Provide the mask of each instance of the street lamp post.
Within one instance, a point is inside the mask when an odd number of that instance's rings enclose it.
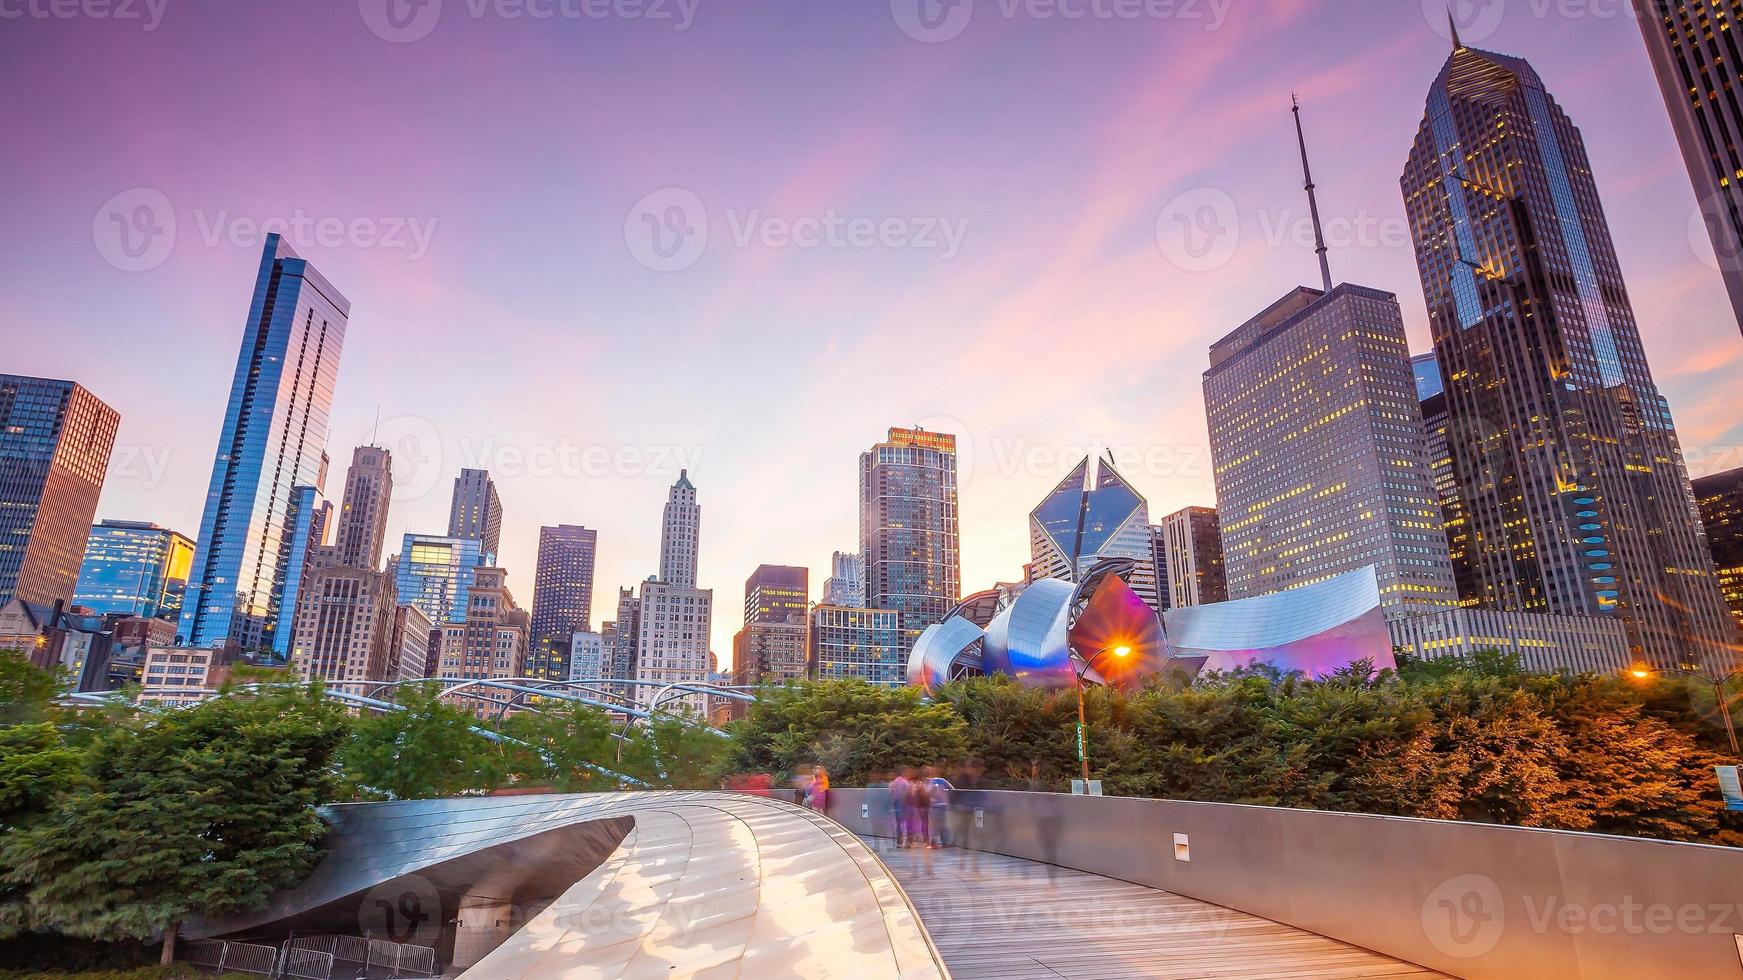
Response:
[[[1697,671],[1681,668],[1662,668],[1655,670],[1643,664],[1637,664],[1629,671],[1632,676],[1639,679],[1646,679],[1654,674],[1673,673],[1696,678],[1710,684],[1713,688],[1716,706],[1722,717],[1731,751],[1734,756],[1743,754],[1740,750],[1738,736],[1731,715],[1731,706],[1729,697],[1724,690],[1726,685],[1743,671],[1735,671],[1717,680]]]
[[[1090,777],[1090,772],[1087,754],[1087,728],[1083,682],[1084,675],[1090,667],[1088,660],[1072,649],[1069,658],[1071,664],[1077,703],[1078,718],[1076,732],[1077,748],[1081,769],[1081,774],[1087,792]],[[1131,649],[1127,644],[1110,645],[1105,651],[1115,657],[1124,658],[1130,655]]]

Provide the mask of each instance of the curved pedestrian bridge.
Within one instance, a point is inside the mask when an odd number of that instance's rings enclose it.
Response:
[[[367,939],[393,952],[397,969],[412,949],[444,975],[472,980],[555,980],[582,977],[1743,977],[1731,917],[1706,919],[1743,908],[1743,849],[1425,820],[1219,804],[1015,792],[953,791],[947,827],[967,847],[935,850],[896,850],[873,836],[886,831],[888,793],[838,789],[830,794],[830,817],[770,798],[732,793],[636,792],[409,801],[327,807],[326,853],[307,880],[245,917],[188,925],[188,939],[219,937],[270,957],[277,949],[282,975],[315,979],[339,975],[282,971],[295,947],[307,963]],[[1672,912],[1674,929],[1581,928],[1618,907]]]

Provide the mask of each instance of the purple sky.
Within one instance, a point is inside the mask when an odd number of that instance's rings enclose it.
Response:
[[[1398,292],[1416,350],[1427,348],[1425,314],[1396,181],[1447,45],[1435,4],[1408,0],[973,0],[925,31],[913,1],[677,0],[443,0],[390,22],[383,3],[135,0],[119,20],[103,0],[0,6],[0,51],[8,138],[0,152],[9,233],[0,238],[0,370],[78,379],[123,413],[122,432],[99,514],[196,530],[265,221],[308,218],[290,238],[353,302],[331,435],[336,495],[353,445],[368,441],[378,405],[402,484],[389,532],[444,530],[449,484],[462,464],[495,471],[507,513],[502,560],[525,605],[540,523],[583,523],[600,531],[595,617],[610,616],[616,592],[656,570],[659,509],[682,458],[704,504],[701,581],[717,591],[715,649],[728,656],[744,578],[759,561],[810,565],[816,593],[832,550],[856,546],[856,455],[896,423],[955,431],[964,442],[962,516],[965,589],[1016,576],[1027,555],[1026,513],[1089,447],[1113,445],[1155,514],[1214,500],[1199,382],[1209,344],[1293,286],[1317,280],[1287,105],[1301,93],[1338,278]],[[1694,199],[1626,1],[1491,0],[1471,14],[1467,43],[1528,57],[1585,133],[1656,377],[1671,401],[1695,473],[1742,465],[1743,423],[1732,404],[1743,348],[1717,276],[1689,240]],[[141,207],[174,234],[129,257],[107,215]],[[1208,256],[1185,251],[1174,214],[1201,221],[1234,216]],[[686,250],[656,251],[647,222],[697,231]]]

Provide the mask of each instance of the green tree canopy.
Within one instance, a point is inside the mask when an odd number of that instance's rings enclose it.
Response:
[[[803,769],[821,763],[839,785],[861,785],[875,772],[907,765],[926,765],[947,759],[961,759],[967,750],[967,725],[947,703],[924,703],[918,689],[885,687],[846,679],[766,688],[743,720],[734,723],[729,766],[738,771],[767,772],[784,781]]]

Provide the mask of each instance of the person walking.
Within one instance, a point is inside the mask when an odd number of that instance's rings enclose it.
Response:
[[[908,815],[912,785],[905,771],[901,771],[889,782],[888,789],[890,811],[894,819],[894,836],[897,848],[907,847],[910,820]]]
[[[951,829],[949,825],[948,812],[953,786],[937,767],[928,767],[926,773],[929,796],[929,807],[928,824],[930,831],[928,847],[942,847],[951,845]]]
[[[805,789],[804,802],[807,807],[818,812],[824,812],[826,808],[829,786],[829,780],[827,771],[822,765],[816,765],[813,771],[811,780]]]

